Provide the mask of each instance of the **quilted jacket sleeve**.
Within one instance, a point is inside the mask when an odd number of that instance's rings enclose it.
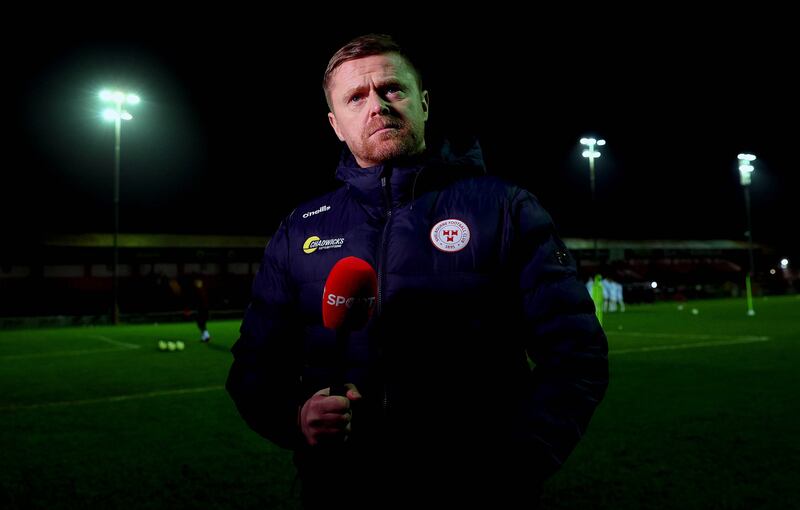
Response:
[[[265,251],[261,266],[252,286],[252,298],[240,329],[240,336],[232,349],[234,361],[229,373],[226,386],[240,413],[252,429],[283,448],[295,448],[301,438],[297,421],[297,415],[301,397],[300,383],[301,365],[301,352],[299,330],[299,323],[296,319],[296,296],[289,279],[287,230],[285,221],[270,241]]]
[[[513,222],[515,226],[515,253],[520,271],[519,290],[522,297],[523,319],[529,334],[526,340],[526,349],[535,366],[523,406],[523,433],[528,443],[542,454],[541,467],[545,476],[553,473],[567,458],[583,434],[608,385],[609,376],[607,339],[594,313],[594,305],[583,284],[578,279],[574,261],[556,232],[550,217],[530,193],[520,189],[512,203]]]

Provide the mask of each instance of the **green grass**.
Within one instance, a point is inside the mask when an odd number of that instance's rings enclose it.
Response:
[[[298,509],[290,454],[261,439],[245,425],[222,387],[231,361],[228,350],[237,337],[238,321],[211,322],[212,344],[199,344],[193,323],[160,325],[0,331],[0,508],[100,508],[104,509],[257,508]],[[755,317],[747,317],[743,301],[697,301],[678,309],[676,304],[630,306],[625,314],[606,314],[605,321],[611,348],[612,384],[588,431],[561,471],[545,487],[544,508],[746,509],[796,507],[800,494],[800,401],[798,394],[800,355],[800,297],[757,299]],[[188,344],[184,352],[159,352],[158,339],[182,340]]]
[[[238,322],[212,322],[213,343],[202,345],[194,323],[184,324],[5,331],[0,333],[0,452],[0,508],[109,508],[171,509],[188,508],[298,508],[290,455],[257,436],[244,423],[222,387],[232,359],[228,350],[237,337]],[[160,352],[157,347],[158,338],[186,341],[186,349],[181,352]]]
[[[748,318],[743,300],[701,301],[685,304],[682,311],[674,303],[630,307],[625,314],[606,314],[604,325],[609,337],[612,380],[607,394],[586,435],[564,467],[546,486],[545,503],[546,508],[586,508],[711,509],[796,508],[800,493],[800,402],[798,395],[800,356],[800,298],[792,296],[756,300],[757,316]],[[665,346],[682,347],[668,350],[646,350]],[[702,347],[689,348],[693,344],[706,344]]]

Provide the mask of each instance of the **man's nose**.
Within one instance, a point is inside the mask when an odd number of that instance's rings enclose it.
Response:
[[[376,92],[372,91],[369,96],[369,108],[370,116],[385,114],[389,113],[389,109],[387,101]]]

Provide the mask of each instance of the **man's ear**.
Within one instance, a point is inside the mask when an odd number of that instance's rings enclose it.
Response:
[[[424,115],[424,120],[427,121],[429,113],[429,94],[427,90],[423,90],[421,96],[421,100],[422,108]]]
[[[328,119],[331,126],[335,132],[340,141],[344,142],[345,140],[340,131],[338,127],[337,122],[335,116],[333,112],[329,112],[328,115]]]

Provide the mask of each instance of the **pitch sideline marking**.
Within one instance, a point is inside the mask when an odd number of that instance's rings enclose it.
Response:
[[[769,341],[771,337],[765,336],[745,336],[741,337],[726,337],[731,340],[711,341],[669,345],[649,346],[634,348],[610,350],[608,354],[624,354],[628,353],[673,350],[696,348],[714,347],[764,342]],[[676,335],[658,334],[648,335],[644,333],[627,333],[628,335],[635,336],[669,337],[686,338],[715,338],[711,335]],[[716,337],[721,339],[721,336]]]
[[[100,398],[79,400],[62,401],[41,403],[22,405],[13,405],[0,407],[0,412],[46,408],[65,407],[103,403],[121,402],[131,400],[152,398],[164,396],[194,394],[220,390],[225,388],[221,385],[171,390],[165,390],[133,394],[113,396]]]
[[[106,336],[100,335],[89,335],[90,338],[94,338],[109,343],[113,345],[117,345],[123,347],[127,349],[138,349],[142,347],[136,344],[127,343],[114,340]]]
[[[34,353],[14,355],[6,355],[0,356],[0,361],[5,360],[13,360],[35,358],[57,357],[68,356],[77,356],[81,355],[99,353],[118,352],[127,350],[140,349],[140,345],[116,341],[108,337],[100,335],[89,335],[86,337],[96,339],[119,347],[115,348],[87,349],[64,351],[53,351],[41,353]]]

